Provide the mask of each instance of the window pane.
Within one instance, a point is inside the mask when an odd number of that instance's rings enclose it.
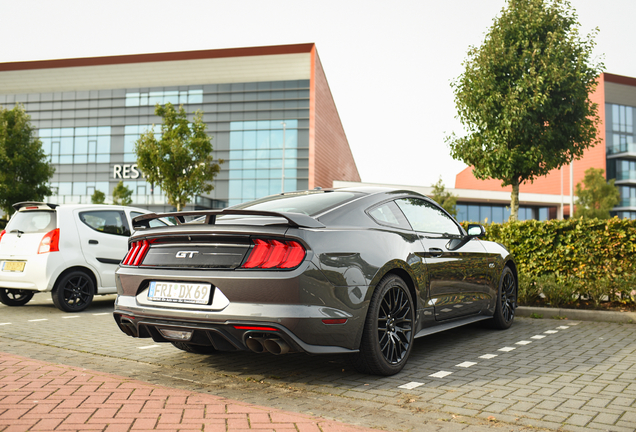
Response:
[[[416,231],[444,234],[459,235],[460,231],[458,227],[453,220],[446,215],[443,211],[433,204],[421,199],[400,199],[395,201],[404,213],[410,224]]]

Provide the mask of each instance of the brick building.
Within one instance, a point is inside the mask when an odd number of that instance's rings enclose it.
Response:
[[[154,115],[155,103],[183,104],[187,112],[203,111],[209,134],[213,136],[214,157],[225,161],[214,183],[215,188],[210,195],[195,197],[189,208],[211,208],[222,207],[280,192],[332,186],[333,179],[359,181],[359,175],[314,43],[276,46],[6,63],[0,63],[0,105],[10,110],[17,102],[24,105],[56,170],[51,183],[57,195],[49,199],[55,203],[88,202],[94,190],[100,190],[110,197],[119,180],[133,190],[133,205],[160,210],[170,209],[161,190],[147,183],[138,170],[133,149],[135,140],[144,132],[162,120]]]

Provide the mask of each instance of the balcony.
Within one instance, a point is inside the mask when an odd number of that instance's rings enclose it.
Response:
[[[636,208],[636,197],[628,197],[626,198],[621,198],[621,199],[616,207],[624,208],[628,207],[632,208]]]
[[[606,148],[607,157],[626,153],[636,156],[636,143],[621,143],[623,144],[607,145]]]
[[[616,173],[616,180],[617,182],[622,181],[630,181],[628,180],[636,181],[636,171],[620,171]]]
[[[44,202],[52,202],[58,204],[91,204],[91,196],[87,195],[58,195],[45,198]],[[131,195],[132,201],[131,206],[142,205],[168,205],[167,197],[160,195]],[[107,196],[105,200],[104,204],[112,204],[112,196]]]

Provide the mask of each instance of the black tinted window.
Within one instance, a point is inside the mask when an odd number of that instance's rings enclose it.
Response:
[[[16,212],[10,220],[5,228],[7,232],[18,231],[25,233],[46,233],[56,228],[56,211],[36,210],[34,211],[24,211]]]
[[[234,209],[243,209],[282,212],[299,213],[311,216],[317,215],[346,202],[355,199],[359,194],[348,192],[314,192],[273,196],[231,207]]]
[[[441,209],[436,205],[422,199],[410,198],[396,200],[396,202],[408,220],[415,231],[444,234],[459,235],[462,233],[457,224]]]
[[[411,229],[411,228],[403,213],[393,201],[391,201],[375,207],[369,210],[368,213],[376,222],[382,225],[388,225],[407,229]]]
[[[130,236],[130,229],[123,213],[118,211],[89,211],[80,213],[80,220],[89,227],[96,231],[108,234],[127,236]]]

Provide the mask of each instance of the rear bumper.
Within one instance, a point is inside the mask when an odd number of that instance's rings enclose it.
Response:
[[[26,261],[25,267],[22,272],[12,272],[0,271],[0,287],[5,288],[21,289],[39,291],[51,291],[56,278],[65,266],[65,260],[61,253],[56,252],[46,254],[34,255],[23,257],[16,257],[0,256],[0,262],[5,261]]]
[[[140,306],[135,297],[118,296],[115,305],[114,318],[121,331],[129,336],[142,338],[149,337],[156,342],[185,342],[205,346],[212,346],[220,351],[258,351],[248,341],[252,339],[263,341],[268,340],[283,340],[290,348],[289,352],[304,352],[312,354],[332,354],[353,353],[359,350],[336,345],[311,344],[289,329],[296,328],[302,330],[317,325],[324,334],[329,334],[328,326],[322,323],[322,319],[333,317],[326,314],[317,307],[312,307],[314,313],[310,313],[307,306],[270,305],[229,305],[220,313],[196,310],[185,311],[181,309],[168,311],[164,308]],[[192,332],[188,340],[173,339],[165,334],[164,330],[174,330]],[[255,312],[257,309],[259,313],[249,317],[249,311]],[[243,311],[239,316],[238,310]]]
[[[121,330],[132,337],[150,337],[157,342],[169,342],[174,340],[165,337],[161,330],[167,329],[189,331],[193,332],[191,340],[175,340],[200,345],[211,345],[221,351],[237,351],[249,349],[248,338],[283,339],[291,348],[290,352],[304,352],[313,354],[346,353],[357,352],[356,338],[359,322],[351,314],[331,308],[317,306],[297,305],[229,303],[221,311],[194,309],[169,308],[140,304],[137,297],[119,295],[115,303],[114,317]],[[347,323],[338,325],[324,324],[322,319],[332,319],[336,317],[347,318]]]

